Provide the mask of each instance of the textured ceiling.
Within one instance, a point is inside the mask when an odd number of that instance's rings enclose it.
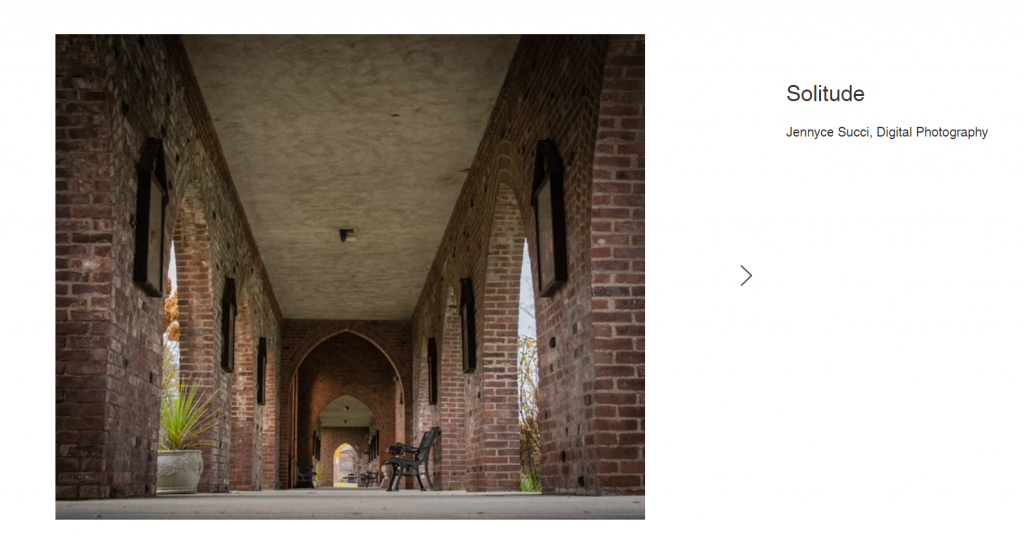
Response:
[[[184,36],[184,42],[284,317],[324,319],[409,319],[487,123],[516,46],[518,36]],[[339,228],[356,228],[356,241],[340,243]]]
[[[321,413],[319,417],[323,427],[368,427],[371,423],[373,417],[369,408],[359,400],[349,396],[343,396],[330,403]],[[346,405],[350,410],[345,410]]]

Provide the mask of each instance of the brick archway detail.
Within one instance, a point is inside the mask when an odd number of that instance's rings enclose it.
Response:
[[[300,367],[309,355],[319,346],[332,338],[345,333],[350,333],[369,342],[386,358],[402,390],[405,409],[403,433],[411,427],[411,384],[407,382],[411,377],[411,343],[409,322],[377,321],[291,320],[285,319],[282,330],[282,348],[279,375],[275,381],[280,389],[278,400],[279,422],[276,434],[279,448],[278,459],[279,488],[289,488],[295,482],[292,459],[298,454],[297,437],[299,427],[297,413],[297,375]],[[379,416],[379,411],[374,410],[375,416]]]
[[[478,331],[477,343],[480,366],[468,380],[469,388],[465,407],[472,412],[467,419],[467,491],[515,491],[519,486],[520,450],[517,376],[518,366],[518,332],[521,274],[524,243],[526,239],[521,208],[509,181],[510,170],[501,166],[490,222],[484,279],[476,288],[482,291],[477,317]]]
[[[336,322],[332,321],[322,323],[313,331],[303,337],[296,345],[291,343],[287,346],[294,349],[286,351],[282,368],[282,372],[287,372],[289,377],[293,377],[305,359],[316,347],[331,338],[344,333],[351,333],[365,339],[379,349],[388,360],[398,377],[404,392],[405,388],[404,378],[395,359],[398,355],[400,348],[387,337],[371,325],[360,321],[350,321]]]

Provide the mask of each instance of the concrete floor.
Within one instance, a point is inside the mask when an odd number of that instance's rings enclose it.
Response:
[[[159,496],[155,498],[71,501],[56,501],[56,519],[645,519],[645,496],[610,497],[596,497],[545,495],[533,493],[467,493],[463,491],[423,492],[412,490],[390,493],[380,490],[332,488],[321,488],[313,490],[295,490]]]

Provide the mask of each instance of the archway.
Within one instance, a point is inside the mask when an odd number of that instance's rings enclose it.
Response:
[[[371,470],[372,466],[370,462],[373,456],[368,453],[369,446],[377,431],[379,421],[372,410],[361,400],[351,395],[343,395],[330,402],[318,415],[317,424],[321,439],[321,453],[319,461],[321,466],[321,487],[341,483],[345,476],[338,474],[338,452],[344,446],[348,446],[352,457],[351,468],[346,474],[351,473],[357,475]]]
[[[533,283],[529,241],[523,244],[522,267],[520,274],[520,281],[517,359],[518,424],[517,429],[519,448],[519,489],[526,491],[541,491],[541,461],[542,460],[539,397],[539,360],[538,356],[535,299],[535,288]]]
[[[387,456],[387,447],[395,443],[398,417],[395,407],[395,368],[375,344],[351,332],[343,332],[324,341],[307,354],[296,374],[294,387],[296,422],[294,434],[296,460],[299,466],[313,464],[313,433],[324,424],[320,414],[341,397],[350,397],[364,404],[374,419],[373,428],[380,432],[374,453],[366,458],[368,465],[381,460]],[[324,440],[321,432],[321,445]]]
[[[334,487],[355,487],[358,483],[350,479],[359,477],[358,454],[353,447],[347,443],[342,443],[334,453],[332,467],[333,476],[332,483]]]
[[[381,445],[381,451],[386,452],[387,447],[397,441],[405,441],[405,433],[410,428],[413,418],[410,386],[404,382],[411,376],[410,359],[404,361],[400,358],[411,358],[408,343],[408,324],[395,322],[334,321],[297,320],[286,322],[283,333],[283,353],[278,374],[275,379],[278,389],[277,409],[279,414],[275,424],[276,435],[280,449],[278,474],[279,488],[291,488],[295,481],[294,466],[307,454],[304,436],[308,426],[302,418],[309,410],[300,411],[300,402],[308,393],[308,388],[299,387],[300,371],[305,368],[311,356],[330,341],[346,335],[369,344],[390,371],[389,407],[395,408],[400,406],[409,408],[400,412],[396,409],[386,415],[396,418],[393,425],[387,428],[392,432],[387,438],[392,441]]]
[[[523,222],[514,192],[504,180],[497,185],[488,243],[485,280],[482,284],[483,298],[477,316],[483,330],[478,332],[479,367],[469,378],[466,399],[468,434],[468,466],[467,491],[494,491],[517,490],[519,486],[519,406],[517,386],[520,292],[525,240]]]
[[[184,383],[197,382],[207,395],[214,394],[210,412],[225,418],[230,416],[230,375],[222,370],[219,361],[219,318],[221,306],[215,299],[223,293],[224,283],[217,284],[212,281],[212,258],[205,210],[197,183],[193,181],[186,188],[175,220],[172,246],[176,263],[179,322],[180,329],[179,348],[179,378]],[[228,467],[230,444],[230,422],[222,419],[207,435],[210,444],[202,447],[204,468],[198,487],[200,492],[224,492],[228,490]]]

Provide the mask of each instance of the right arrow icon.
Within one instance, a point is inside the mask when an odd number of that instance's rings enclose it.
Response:
[[[752,276],[752,275],[742,264],[741,267],[748,275],[747,279],[744,280],[741,284],[742,287]]]

